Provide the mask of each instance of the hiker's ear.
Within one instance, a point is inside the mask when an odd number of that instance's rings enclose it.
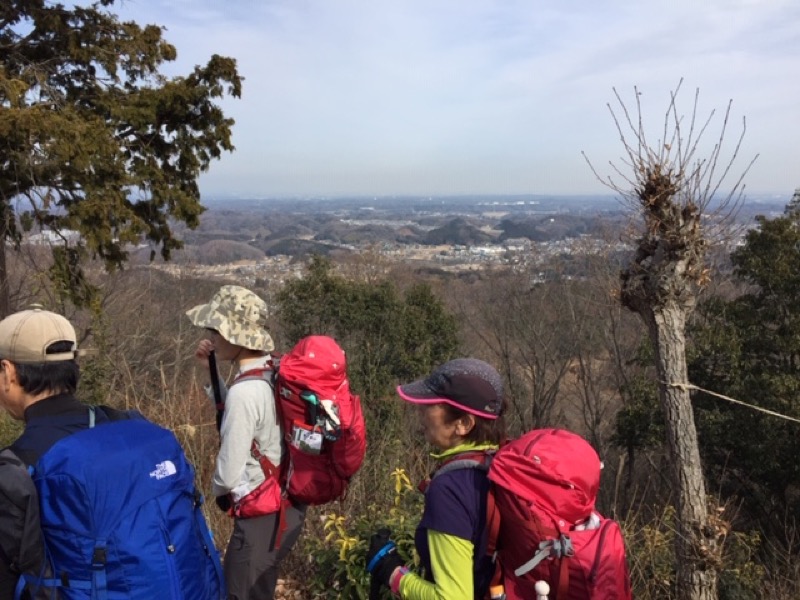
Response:
[[[472,431],[475,426],[475,416],[469,413],[466,413],[456,421],[456,433],[460,436],[465,437]]]
[[[17,379],[16,368],[13,362],[3,359],[0,362],[0,369],[4,374],[6,383],[15,382]]]

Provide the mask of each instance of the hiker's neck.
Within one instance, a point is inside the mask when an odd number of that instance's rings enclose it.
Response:
[[[242,348],[235,359],[237,366],[241,368],[263,359],[267,354],[266,352]]]

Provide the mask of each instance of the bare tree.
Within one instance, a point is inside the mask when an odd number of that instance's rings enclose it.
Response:
[[[564,422],[564,407],[559,401],[559,390],[569,371],[573,349],[567,330],[579,331],[579,323],[562,310],[566,302],[567,281],[532,282],[533,273],[526,271],[498,270],[485,274],[486,279],[466,289],[453,285],[449,291],[459,319],[462,323],[477,356],[483,356],[494,363],[507,381],[508,417],[510,429],[523,431],[536,427],[555,426]]]
[[[633,116],[619,94],[614,90],[618,106],[609,108],[624,147],[623,168],[610,163],[615,175],[601,177],[587,158],[590,167],[600,181],[630,203],[642,220],[631,261],[621,272],[620,298],[623,305],[641,316],[654,347],[660,399],[664,413],[672,480],[677,501],[678,529],[676,538],[677,576],[677,598],[710,600],[717,598],[718,571],[726,526],[720,519],[715,505],[707,498],[688,383],[685,326],[687,317],[694,309],[699,291],[709,276],[702,258],[712,227],[727,223],[734,216],[743,196],[743,179],[755,159],[750,162],[729,190],[723,192],[721,186],[731,171],[738,156],[746,127],[743,119],[741,133],[732,150],[723,156],[723,143],[730,117],[731,103],[727,106],[719,134],[705,159],[699,157],[704,136],[714,117],[714,110],[703,123],[697,121],[699,90],[695,95],[689,123],[679,113],[676,102],[682,81],[671,94],[664,120],[663,137],[652,144],[646,138],[639,90],[634,87],[636,112]]]

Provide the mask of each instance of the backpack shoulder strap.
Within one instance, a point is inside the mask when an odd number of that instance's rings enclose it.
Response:
[[[90,426],[94,426],[95,423],[121,421],[119,420],[142,419],[146,418],[136,409],[121,410],[106,405],[90,406],[91,413],[95,413],[93,418],[90,414]],[[95,421],[91,421],[92,417]]]
[[[278,359],[270,359],[265,366],[258,367],[241,372],[235,377],[230,387],[244,381],[255,380],[260,380],[266,382],[273,391],[275,408],[278,422],[282,427],[283,417],[280,403],[275,392],[275,380],[278,370]],[[258,447],[254,440],[251,448],[251,452],[254,457],[261,462]],[[265,475],[267,474],[265,469]]]
[[[269,384],[272,388],[274,385],[274,377],[276,371],[272,365],[270,364],[263,367],[258,367],[241,372],[236,376],[230,386],[232,386],[243,381],[256,380],[262,380]]]
[[[432,479],[438,476],[452,471],[464,469],[475,469],[488,471],[492,460],[492,454],[484,451],[470,451],[462,453],[444,461],[440,465],[431,475]]]
[[[430,484],[436,477],[449,472],[464,469],[476,469],[488,472],[495,451],[483,450],[472,450],[457,454],[442,461],[430,475],[430,476],[419,483],[418,490],[424,493]]]
[[[486,553],[494,562],[494,572],[490,581],[490,589],[503,583],[502,570],[497,552],[497,547],[500,531],[501,515],[496,503],[494,484],[490,479],[487,497],[486,510],[487,544]],[[429,484],[437,475],[460,469],[478,469],[488,471],[491,465],[495,452],[494,450],[476,450],[462,453],[454,456],[444,461],[424,484]]]
[[[232,386],[243,381],[256,380],[265,381],[274,391],[274,379],[277,373],[276,362],[270,359],[266,365],[243,371],[237,375],[231,384]],[[251,443],[251,456],[258,461],[266,478],[274,477],[280,480],[282,464],[275,466],[260,450],[258,443],[254,439]],[[279,424],[283,423],[280,404],[276,397],[275,404]]]

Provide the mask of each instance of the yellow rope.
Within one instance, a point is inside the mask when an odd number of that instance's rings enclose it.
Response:
[[[757,411],[773,416],[795,422],[800,423],[800,419],[792,417],[738,400],[700,387],[689,383],[667,383],[665,384],[671,387],[675,387],[688,390],[697,390],[728,401],[738,405],[744,406]]]

